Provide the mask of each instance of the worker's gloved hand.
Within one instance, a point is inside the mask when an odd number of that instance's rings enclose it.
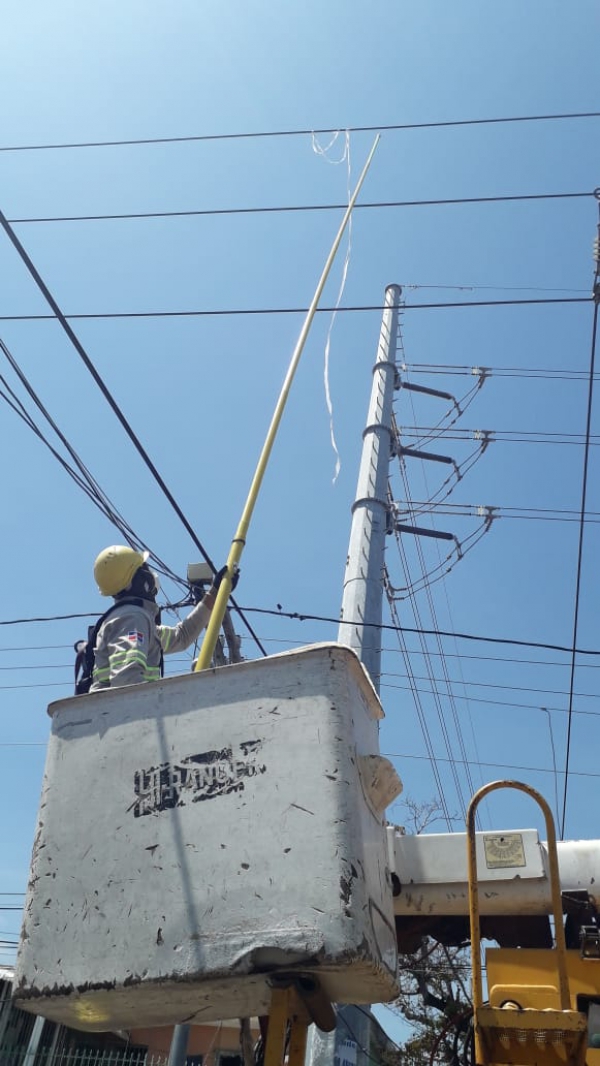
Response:
[[[192,583],[189,587],[191,602],[195,605],[201,602],[207,590],[205,585],[201,583]]]
[[[217,591],[228,571],[227,565],[224,565],[214,576],[212,586],[212,590]],[[239,578],[239,570],[236,568],[234,572],[231,584],[231,592],[236,588]]]

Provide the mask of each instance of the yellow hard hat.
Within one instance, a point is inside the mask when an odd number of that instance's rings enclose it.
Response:
[[[136,572],[148,560],[149,552],[135,550],[129,546],[119,545],[114,545],[104,549],[95,560],[94,569],[94,576],[101,594],[105,596],[114,596],[128,587],[131,583]]]

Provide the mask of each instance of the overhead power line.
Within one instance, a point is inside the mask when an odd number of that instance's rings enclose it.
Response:
[[[511,124],[600,118],[600,112],[592,111],[578,112],[452,120],[411,123],[356,126],[346,126],[312,129],[284,129],[272,131],[252,131],[232,133],[185,135],[179,136],[82,141],[0,146],[1,152],[16,152],[146,145],[174,144],[244,140],[284,137],[307,136],[335,133],[342,129],[350,133],[365,132],[389,132],[506,124]]]
[[[568,708],[539,703],[535,704],[504,700],[497,700],[486,697],[461,695],[453,689],[449,691],[439,690],[436,686],[440,684],[450,687],[444,679],[435,679],[423,678],[432,684],[432,680],[436,685],[429,688],[419,688],[418,691],[424,695],[447,696],[475,704],[500,706],[517,710],[547,711],[559,714],[569,714]],[[595,718],[600,717],[600,711],[588,711],[580,709],[573,709],[571,713],[578,716]],[[412,686],[398,685],[383,681],[381,687],[391,689],[403,691],[412,691]],[[463,683],[453,679],[452,684],[456,686]],[[0,686],[0,688],[13,688],[22,686]],[[57,687],[53,682],[49,687]],[[468,686],[476,683],[466,682]],[[27,685],[21,687],[40,687]]]
[[[98,611],[88,612],[74,613],[51,616],[41,616],[26,618],[21,618],[10,620],[0,621],[0,626],[7,626],[32,623],[40,623],[80,619],[85,619],[99,617]]]
[[[451,652],[444,651],[445,658],[456,658],[484,662],[491,662],[510,663],[515,665],[551,667],[564,670],[568,664],[554,659],[534,659],[518,657],[486,655]],[[19,645],[4,646],[0,647],[0,654],[16,652],[59,650],[72,650],[72,642],[67,644]],[[288,646],[303,646],[305,642],[301,640],[286,639],[279,637],[269,637],[261,636],[262,642],[266,644],[278,644]],[[600,669],[600,664],[590,663],[582,663],[579,669],[596,670]],[[400,654],[398,647],[384,646],[382,652],[388,654]],[[421,655],[422,651],[413,648],[409,650],[411,655]],[[430,649],[428,655],[438,657],[440,653]],[[84,614],[75,617],[92,618],[93,614]],[[28,665],[22,669],[32,669]]]
[[[495,762],[487,762],[482,760],[480,765],[491,768],[507,770],[516,770],[530,772],[554,774],[554,768]],[[427,755],[409,754],[404,752],[400,753],[382,752],[385,757],[399,760],[410,759],[428,761],[430,757]],[[600,778],[600,773],[589,771],[569,771],[573,776],[589,778]],[[435,758],[440,762],[453,762],[461,764],[462,760],[458,759],[450,759],[439,755]]]
[[[446,699],[450,702],[457,700],[465,701],[469,706],[480,704],[537,712],[541,711],[569,715],[569,708],[541,703],[524,703],[514,700],[501,700],[467,694],[466,687],[500,689],[512,687],[492,684],[482,684],[455,678],[417,677],[410,668],[410,653],[407,648],[406,675],[382,673],[382,679],[397,676],[407,677],[409,685],[393,684],[386,680],[381,680],[381,687],[386,689],[410,692],[415,696],[433,697],[442,714],[441,700]],[[72,688],[72,677],[68,680],[57,682],[49,681],[41,681],[28,683],[0,684],[0,690],[7,691],[58,688]],[[571,708],[571,715],[586,718],[600,718],[600,711]],[[44,747],[42,742],[0,742],[0,748],[11,747]],[[179,669],[165,674],[165,678],[182,675]],[[598,695],[582,693],[576,695],[598,700]],[[47,666],[36,669],[67,669],[63,665],[55,667]],[[454,686],[465,686],[463,695],[458,692]],[[8,668],[26,673],[31,668]],[[427,682],[427,686],[415,684],[418,680]],[[530,688],[522,691],[536,691]],[[545,694],[549,690],[539,690]]]
[[[447,429],[441,429],[435,427],[401,427],[403,437],[418,440],[421,444],[429,443],[434,439],[453,440],[460,441],[485,440],[489,443],[505,443],[567,445],[573,445],[580,446],[585,444],[586,440],[585,434],[576,434],[566,432],[516,430],[497,430],[473,429],[454,427]],[[600,442],[600,434],[590,437],[590,446],[597,446]]]
[[[501,683],[465,680],[461,674],[460,678],[449,678],[450,684],[472,687],[506,691],[534,693],[538,695],[551,695],[568,696],[570,691],[563,689],[551,689],[528,685],[513,685]],[[575,692],[574,696],[581,698],[588,698],[600,701],[600,693],[593,693]],[[446,678],[435,677],[431,678],[420,675],[414,675],[416,680],[423,681],[432,680],[436,683],[446,683]],[[403,679],[405,674],[389,671],[382,671],[380,677],[385,678],[394,678]],[[21,671],[39,667],[10,666],[12,667],[0,667],[3,670]],[[43,665],[38,669],[51,669],[66,668],[68,664],[52,667]],[[566,713],[567,708],[546,708]],[[590,713],[600,718],[600,711]],[[447,657],[445,650],[442,657]],[[567,664],[561,664],[565,669]]]
[[[127,543],[150,550],[147,544],[133,530],[92,475],[39,398],[26,376],[2,339],[0,337],[0,349],[24,388],[52,429],[74,462],[74,467],[60,454],[47,438],[4,377],[0,373],[0,395],[48,449],[63,468],[100,511],[115,525],[125,539]],[[152,557],[158,570],[176,583],[186,587],[186,583],[182,581],[154,551]]]
[[[382,687],[416,692],[425,696],[437,693],[441,696],[450,695],[475,703],[489,704],[519,709],[569,714],[568,707],[552,706],[539,702],[535,704],[515,702],[515,700],[492,700],[488,698],[466,695],[466,688],[481,688],[533,692],[543,695],[552,693],[569,695],[561,690],[540,689],[527,686],[510,686],[489,682],[476,682],[463,679],[428,678],[419,678],[428,681],[430,687],[420,687],[413,683],[418,679],[415,674],[411,679],[410,687],[392,684],[382,680]],[[49,681],[0,685],[0,689],[10,691],[30,689],[67,688],[72,687],[72,679],[54,683]],[[8,672],[28,673],[32,671],[53,670],[68,670],[67,664],[46,664],[2,667],[1,669]],[[12,742],[0,741],[0,747],[32,747],[45,746],[40,742]],[[600,718],[600,711],[595,711],[573,708],[571,712],[573,716]],[[598,693],[573,693],[578,698],[589,698],[597,701],[600,697]],[[450,691],[449,686],[462,686],[465,690],[463,695]],[[384,672],[381,677],[404,677],[405,675]],[[539,663],[545,666],[560,666],[564,669],[567,664],[547,663]],[[173,670],[164,676],[169,677],[182,673],[181,671]],[[409,655],[425,653],[406,649]],[[446,690],[441,691],[436,688],[438,684],[445,686]],[[463,656],[460,658],[486,658],[475,656]],[[400,649],[390,649],[398,654]],[[507,660],[517,662],[522,660]]]
[[[592,442],[591,429],[596,348],[597,340],[598,314],[600,303],[600,258],[595,279],[595,298],[592,331],[585,436],[578,545],[577,555],[572,647],[570,677],[568,722],[565,761],[565,773],[561,825],[561,838],[564,838],[566,815],[572,727],[574,690],[576,663],[583,553],[583,546],[586,516],[586,506],[590,447]],[[600,235],[600,223],[598,229]]]
[[[551,767],[511,764],[481,760],[480,765],[489,768],[550,774],[554,774],[555,770]],[[385,757],[400,760],[407,759],[425,761],[430,761],[430,756],[425,754],[382,752]],[[569,774],[574,777],[600,779],[600,772],[569,770]],[[436,755],[436,762],[462,764],[464,760]],[[20,911],[22,907],[14,905],[0,905],[0,911]],[[11,896],[21,895],[25,893],[10,893]]]
[[[494,637],[437,629],[421,629],[416,627],[400,626],[383,623],[372,623],[361,620],[348,620],[348,625],[358,625],[372,627],[385,631],[411,633],[422,633],[426,635],[442,636],[464,640],[505,645],[510,645],[543,649],[571,654],[573,647],[557,644],[524,640],[516,638]],[[249,613],[254,613],[277,617],[283,617],[299,621],[316,621],[339,625],[339,617],[326,616],[253,607],[243,607]],[[600,656],[600,650],[576,648],[577,654],[582,655]]]
[[[268,206],[133,212],[88,214],[55,216],[21,217],[7,219],[12,224],[68,223],[73,222],[143,220],[175,218],[318,212],[344,210],[348,207],[346,203],[321,204]],[[385,201],[356,203],[355,210],[406,208],[424,206],[435,206],[574,199],[594,197],[594,191],[523,194],[399,201]]]
[[[480,766],[498,769],[505,769],[539,773],[554,774],[555,770],[551,767],[534,766],[485,761],[481,759]],[[408,759],[415,760],[430,761],[430,756],[425,754],[382,752],[385,757],[399,760]],[[570,776],[596,779],[600,778],[600,772],[569,770]],[[436,762],[462,764],[465,760],[435,755]],[[18,911],[23,908],[17,906],[0,905],[0,911]],[[21,892],[4,893],[4,895],[16,896],[26,894]],[[40,743],[36,746],[46,746]]]
[[[78,320],[170,318],[296,315],[306,315],[307,307],[264,307],[256,308],[188,309],[184,310],[97,312],[61,314],[65,322]],[[406,304],[403,311],[484,307],[585,304],[590,304],[593,297],[570,297],[438,302]],[[381,313],[385,308],[380,304],[367,304],[335,307],[319,307],[316,314],[375,312]],[[0,321],[53,321],[58,317],[54,314],[17,314],[13,315],[0,315]]]
[[[426,677],[413,674],[409,660],[406,664],[406,673],[401,674],[385,671],[381,674],[381,687],[393,690],[410,691],[418,695],[464,700],[468,703],[483,704],[537,712],[568,714],[583,717],[600,718],[600,711],[570,708],[542,703],[524,703],[511,699],[498,700],[487,697],[467,695],[466,688],[480,688],[504,691],[534,693],[539,696],[554,695],[569,695],[563,690],[558,690],[516,685],[504,685],[500,683],[468,681],[463,678],[435,677],[430,671]],[[58,687],[63,688],[72,686],[72,680],[61,682],[46,682],[0,685],[1,690],[14,690]],[[2,667],[6,671],[26,673],[32,670],[67,670],[67,664]],[[0,741],[0,748],[11,747],[44,747],[44,742]],[[172,668],[165,677],[177,676],[181,671],[173,668],[180,662],[190,663],[188,659],[175,659],[174,663],[168,665]],[[599,701],[598,693],[584,693],[576,692],[573,696]],[[410,685],[392,684],[388,678],[407,679]],[[463,696],[456,691],[455,686],[464,688]],[[426,687],[416,682],[428,682]],[[410,652],[406,648],[406,654],[410,657]]]
[[[486,643],[534,648],[568,654],[572,654],[572,646],[516,638],[498,637],[438,629],[421,629],[417,627],[399,626],[383,623],[372,623],[361,620],[348,620],[348,624],[373,627],[384,631],[422,634]],[[339,617],[327,616],[298,612],[288,612],[282,610],[245,606],[239,609],[246,613],[252,613],[304,622],[313,621],[328,623],[339,627]],[[0,620],[0,627],[34,623],[44,623],[68,620],[99,617],[96,611],[60,615],[27,617],[5,620]],[[600,650],[579,648],[575,649],[578,655],[600,657]],[[510,659],[509,661],[524,661]]]
[[[463,376],[474,377],[479,376],[484,372],[488,377],[517,378],[540,380],[580,381],[588,383],[589,379],[589,373],[587,369],[530,367],[516,367],[464,365],[413,363],[404,363],[399,367],[402,372],[413,374],[444,376]]]
[[[584,293],[589,291],[589,287],[574,287],[570,285],[562,286],[519,285],[477,284],[446,284],[416,283],[407,281],[399,283],[405,292],[421,290],[420,289],[470,292],[483,291],[502,291],[515,292],[522,291],[537,292]],[[401,370],[406,366],[406,358],[403,352]],[[422,366],[437,365],[418,363],[409,365]]]
[[[453,503],[445,501],[439,502],[411,500],[410,506],[397,504],[397,515],[404,520],[425,514],[450,515],[457,517],[484,517],[488,512],[492,513],[494,518],[505,518],[519,520],[557,522],[579,522],[579,512],[567,509],[531,508],[524,508],[497,506],[487,506],[479,504],[469,504]],[[586,520],[594,525],[600,523],[600,512],[586,512]]]
[[[159,472],[99,373],[33,263],[2,212],[0,210],[0,224],[10,240],[54,314],[79,356],[96,383],[133,444],[202,556],[216,574],[217,569],[187,518]],[[267,654],[259,639],[237,605],[232,596],[231,601],[262,653]]]

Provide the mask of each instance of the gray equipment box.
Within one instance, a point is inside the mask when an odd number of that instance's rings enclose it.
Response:
[[[14,987],[17,1006],[79,1029],[104,1030],[249,1016],[269,1012],[271,974],[290,970],[317,976],[332,1002],[368,1003],[390,1000],[397,995],[397,961],[390,871],[383,811],[402,787],[392,767],[378,753],[378,721],[383,715],[376,693],[355,654],[345,646],[326,644],[215,670],[59,701],[49,707],[52,724]]]

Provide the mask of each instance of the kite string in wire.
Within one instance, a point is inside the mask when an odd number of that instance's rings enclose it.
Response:
[[[345,288],[351,255],[352,241],[352,215],[348,223],[348,238],[339,291],[329,324],[324,351],[324,381],[325,397],[329,418],[330,438],[332,447],[336,458],[332,484],[336,483],[341,467],[341,460],[335,436],[333,406],[330,388],[330,355],[332,331]],[[347,195],[349,203],[351,195],[351,172],[350,135],[348,130],[345,130],[344,152],[338,160],[330,159],[328,153],[335,143],[340,135],[341,131],[337,131],[326,146],[321,146],[316,136],[312,133],[312,143],[313,151],[334,166],[346,162],[347,166]]]

